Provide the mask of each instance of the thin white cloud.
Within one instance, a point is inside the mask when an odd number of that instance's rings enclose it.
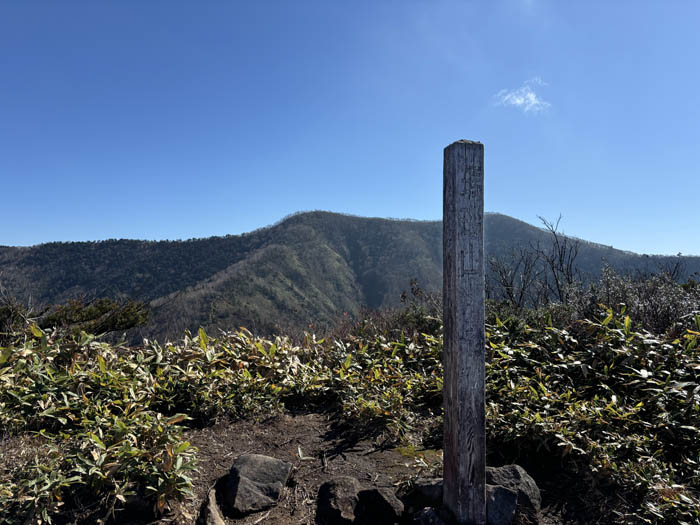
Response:
[[[538,113],[545,110],[551,106],[551,104],[542,99],[535,91],[534,87],[539,86],[545,86],[549,85],[539,77],[535,77],[526,81],[518,88],[509,90],[504,88],[495,95],[498,105],[513,106],[522,110],[526,113],[530,112],[534,113]]]
[[[542,77],[537,76],[528,80],[523,84],[528,85],[532,85],[547,86],[550,85],[541,78]]]

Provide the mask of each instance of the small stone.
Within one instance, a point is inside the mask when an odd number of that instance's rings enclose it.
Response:
[[[487,525],[511,525],[515,514],[518,497],[517,491],[498,485],[494,485],[486,484],[486,499]]]
[[[442,503],[443,491],[442,478],[436,478],[428,479],[422,478],[415,481],[409,489],[407,489],[401,497],[401,499],[406,507],[411,510],[419,510],[428,507],[439,507]]]
[[[396,496],[394,492],[387,488],[383,487],[359,491],[358,497],[358,505],[355,510],[356,518],[355,523],[371,525],[379,523],[389,525],[398,523],[401,519],[404,509],[404,505]]]
[[[342,476],[323,483],[319,489],[317,501],[317,507],[316,522],[320,524],[331,525],[349,525],[355,523],[355,510],[359,502],[359,493],[361,489],[359,481],[352,477]]]
[[[499,467],[486,467],[486,484],[497,485],[516,491],[517,491],[517,503],[515,517],[530,523],[540,523],[541,494],[533,478],[519,465],[512,464]]]
[[[264,510],[273,506],[278,502],[282,489],[286,485],[292,468],[291,464],[271,457],[255,454],[246,454],[239,457],[234,463],[229,473],[225,496],[225,500],[234,512],[240,515],[244,515]]]
[[[220,512],[216,499],[216,492],[215,488],[211,488],[209,492],[207,505],[205,509],[205,514],[204,525],[225,525],[225,522]]]

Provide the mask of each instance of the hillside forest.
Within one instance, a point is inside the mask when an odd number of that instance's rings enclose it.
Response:
[[[59,321],[85,323],[80,317],[92,317],[96,323],[81,326],[91,332],[123,330],[131,343],[143,339],[174,340],[201,327],[210,333],[242,326],[262,335],[299,333],[311,326],[320,332],[331,329],[340,319],[357,317],[363,309],[397,308],[413,284],[428,292],[438,292],[442,285],[442,223],[364,218],[326,212],[309,212],[292,215],[272,226],[241,235],[177,241],[110,240],[97,242],[49,243],[31,247],[0,247],[0,295],[28,307],[41,324],[48,326]],[[700,257],[640,255],[561,235],[558,222],[543,220],[541,229],[500,214],[485,214],[485,248],[487,260],[487,296],[492,299],[505,299],[522,307],[537,307],[553,300],[568,302],[567,294],[579,283],[591,284],[606,272],[639,280],[653,274],[670,273],[674,280],[685,281],[700,272]],[[110,305],[120,305],[108,326],[99,326]],[[84,306],[88,312],[75,313]]]

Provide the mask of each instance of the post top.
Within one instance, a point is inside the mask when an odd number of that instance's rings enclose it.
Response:
[[[462,145],[460,144],[482,146],[484,145],[481,142],[464,139],[461,139],[454,142],[445,148],[446,149],[447,149],[456,145]]]

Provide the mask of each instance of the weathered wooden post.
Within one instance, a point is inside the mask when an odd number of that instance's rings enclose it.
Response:
[[[485,397],[484,269],[483,218],[484,196],[484,144],[460,139],[444,149],[443,193],[443,303],[444,341],[444,444],[443,503],[453,514],[459,524],[486,524],[485,488]]]

